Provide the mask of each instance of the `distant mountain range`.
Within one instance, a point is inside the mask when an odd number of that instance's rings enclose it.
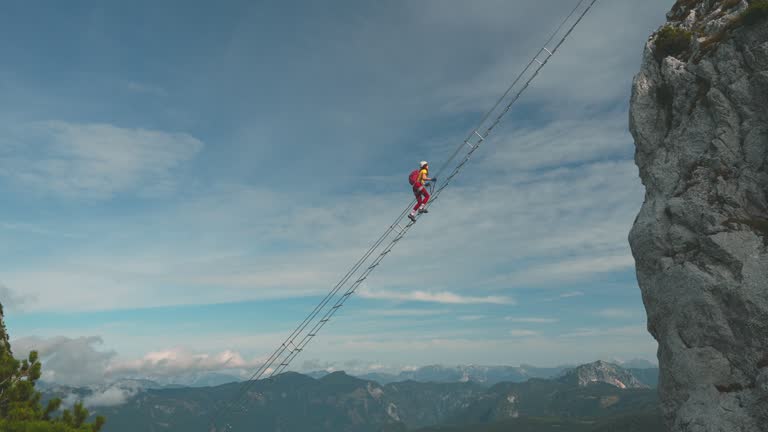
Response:
[[[529,365],[513,366],[479,366],[473,365],[451,366],[432,365],[423,367],[410,371],[403,371],[397,374],[378,373],[352,374],[359,378],[376,382],[383,385],[410,380],[420,382],[435,382],[442,383],[465,382],[471,381],[489,386],[502,382],[524,382],[532,378],[540,378],[549,379],[558,377],[575,368],[572,366],[563,366],[544,368]],[[658,380],[658,369],[652,364],[644,360],[633,360],[622,365],[601,361],[595,363],[606,365],[614,365],[628,371],[642,384],[651,388],[656,388]],[[314,371],[306,374],[314,378],[320,378],[330,373],[325,371]]]
[[[229,423],[233,432],[254,430],[292,432],[400,432],[420,428],[438,431],[458,431],[493,430],[494,425],[512,421],[516,428],[499,430],[542,430],[523,427],[559,422],[569,427],[561,431],[591,431],[606,424],[621,424],[624,418],[642,419],[649,424],[658,424],[658,401],[655,390],[651,389],[630,371],[606,362],[598,362],[554,372],[557,376],[549,379],[532,378],[522,382],[502,382],[491,385],[464,378],[479,372],[471,367],[457,368],[451,372],[461,371],[459,382],[419,382],[411,380],[383,384],[335,371],[318,379],[296,373],[288,373],[251,383],[231,383],[213,387],[155,388],[151,382],[127,381],[108,389],[69,389],[81,399],[104,397],[122,403],[93,408],[94,414],[106,415],[108,421],[103,432],[154,431],[179,432],[208,432],[210,419],[216,417],[220,427]],[[447,368],[430,368],[417,377],[448,377]],[[59,387],[50,391],[48,396],[66,396],[66,388]],[[484,377],[501,376],[483,369]]]
[[[382,374],[365,374],[358,377],[385,384],[410,380],[422,382],[466,382],[471,381],[487,385],[493,385],[500,382],[521,382],[533,378],[550,378],[563,372],[568,367],[542,368],[523,365],[518,367],[502,366],[473,366],[475,365],[449,367],[434,365],[422,367],[412,371],[403,371],[396,375]]]
[[[666,430],[660,414],[652,412],[648,413],[637,413],[604,417],[592,419],[553,417],[540,418],[532,417],[518,418],[489,423],[482,423],[462,426],[456,425],[450,425],[436,426],[420,429],[416,432],[551,432],[555,431],[562,432],[660,432]]]

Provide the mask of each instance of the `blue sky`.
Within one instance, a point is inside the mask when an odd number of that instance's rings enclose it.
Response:
[[[97,382],[110,374],[152,375],[162,368],[168,375],[193,370],[248,370],[275,346],[333,285],[411,198],[405,178],[419,160],[443,161],[575,3],[566,0],[435,2],[206,2],[15,2],[0,16],[0,93],[5,103],[0,108],[0,295],[17,351],[37,348],[51,359],[48,378],[80,383]],[[299,369],[322,367],[395,370],[402,367],[441,363],[553,365],[616,358],[655,358],[655,343],[645,330],[645,319],[626,236],[643,199],[627,125],[628,93],[648,35],[662,23],[671,0],[599,2],[456,183],[296,363]]]

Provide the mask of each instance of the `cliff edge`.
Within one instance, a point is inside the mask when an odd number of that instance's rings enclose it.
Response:
[[[645,200],[629,236],[648,319],[648,330],[659,343],[660,397],[667,427],[672,431],[768,431],[768,0],[679,0],[668,15],[668,21],[646,44],[641,71],[634,78],[630,111],[630,128],[636,143],[635,159],[646,191]]]

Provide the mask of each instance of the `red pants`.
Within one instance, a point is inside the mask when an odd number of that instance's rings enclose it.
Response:
[[[417,182],[413,186],[413,192],[417,200],[417,202],[413,210],[416,211],[422,206],[428,202],[430,195],[424,186],[421,183]]]

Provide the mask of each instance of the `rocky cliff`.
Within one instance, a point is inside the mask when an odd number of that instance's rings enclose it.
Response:
[[[630,128],[636,143],[636,161],[646,192],[645,201],[629,236],[637,267],[637,275],[648,317],[648,329],[659,343],[658,356],[661,370],[659,390],[667,427],[672,431],[768,431],[768,2],[764,0],[679,0],[668,15],[669,22],[647,41],[641,71],[634,79],[630,113]]]

